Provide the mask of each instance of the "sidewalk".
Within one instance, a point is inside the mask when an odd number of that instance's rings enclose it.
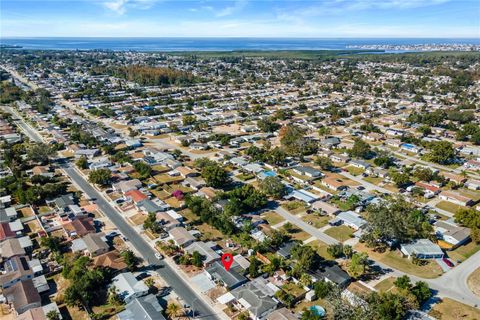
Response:
[[[208,303],[217,313],[216,315],[226,320],[230,319],[223,311],[222,305],[211,300],[208,296],[204,295],[198,287],[188,280],[189,278],[187,274],[180,269],[178,267],[172,259],[168,257],[166,257],[162,260],[165,261],[178,276],[187,281],[183,281],[197,294],[197,296],[201,297],[203,301]],[[95,188],[105,201],[109,202],[120,214],[123,220],[133,228],[139,235],[141,237],[151,246],[153,250],[157,251],[155,244],[156,239],[152,240],[148,238],[145,234],[138,232],[136,226],[132,225],[130,219],[124,215],[115,202],[108,199],[100,189],[95,185],[92,186]],[[75,167],[72,168],[85,178],[87,178],[83,173]],[[126,244],[131,248],[134,246],[129,242]],[[133,248],[134,252],[137,252],[139,256],[144,256]],[[193,308],[195,306],[189,306]]]

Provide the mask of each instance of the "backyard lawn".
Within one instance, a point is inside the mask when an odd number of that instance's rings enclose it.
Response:
[[[460,208],[466,208],[466,207],[454,204],[448,201],[440,201],[436,206],[437,208],[448,211],[452,213],[456,213]]]
[[[387,292],[394,288],[394,281],[397,279],[394,277],[388,277],[383,280],[373,287],[377,290],[381,292]]]
[[[359,243],[354,247],[357,251],[366,252],[370,258],[377,261],[385,264],[391,267],[399,270],[403,272],[425,278],[436,278],[443,274],[441,267],[437,263],[433,261],[429,261],[426,265],[419,266],[414,264],[406,258],[402,257],[398,251],[387,251],[384,253],[375,252],[361,243]]]
[[[292,282],[290,282],[283,285],[282,288],[285,292],[290,294],[294,296],[294,297],[298,297],[305,293],[305,291],[303,288],[296,284]]]
[[[372,184],[377,185],[383,181],[383,178],[379,177],[367,177],[363,178],[363,180]]]
[[[322,257],[327,260],[334,260],[334,256],[333,258],[327,251],[328,245],[325,243],[319,240],[315,240],[311,242],[306,245],[310,246],[315,249],[316,252]]]
[[[284,221],[286,220],[274,211],[269,211],[263,214],[262,213],[262,217],[272,226]]]
[[[310,234],[304,231],[300,228],[294,225],[294,230],[292,230],[289,234],[292,238],[294,240],[304,241],[310,238],[311,236]]]
[[[356,176],[361,175],[364,171],[363,169],[351,166],[349,166],[346,168],[351,175]]]
[[[447,256],[455,262],[459,261],[463,261],[467,259],[478,251],[480,250],[480,245],[476,244],[476,243],[472,241],[464,245],[459,247],[451,251],[447,251]]]
[[[178,213],[183,216],[186,221],[184,222],[191,222],[195,221],[199,219],[200,218],[189,209],[185,209],[178,212]]]
[[[300,201],[296,200],[294,201],[290,201],[283,204],[282,203],[282,207],[288,211],[292,214],[297,214],[302,212],[306,210],[306,207],[304,203]]]
[[[444,298],[441,302],[433,306],[433,307],[429,314],[430,315],[438,319],[480,319],[480,309],[466,305],[454,300],[448,298]]]
[[[306,215],[301,218],[304,221],[308,223],[311,222],[312,225],[316,228],[320,228],[328,224],[328,222],[330,219],[330,217],[326,216],[321,216],[317,214],[308,214],[310,215]]]
[[[326,230],[325,229],[325,234],[326,234],[338,240],[339,241],[343,242],[349,239],[350,239],[353,234],[354,231],[350,227],[343,225],[335,227],[333,227]]]
[[[201,232],[201,240],[204,241],[219,241],[223,239],[225,237],[220,231],[213,227],[205,223],[202,224],[195,227]]]

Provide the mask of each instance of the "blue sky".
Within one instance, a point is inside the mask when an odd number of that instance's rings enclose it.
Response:
[[[480,38],[480,0],[312,0],[308,1],[296,0],[225,0],[219,1],[167,0],[0,0],[0,37],[47,37],[51,36],[104,37],[311,37],[325,38],[348,37],[454,37]]]

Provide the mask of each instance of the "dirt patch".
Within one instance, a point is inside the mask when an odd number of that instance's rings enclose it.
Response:
[[[467,282],[469,287],[472,291],[472,292],[478,296],[480,296],[480,268],[479,268],[472,272],[468,278]]]

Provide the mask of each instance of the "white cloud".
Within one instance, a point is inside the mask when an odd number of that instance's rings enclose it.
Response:
[[[126,8],[125,6],[128,0],[112,0],[114,1],[110,1],[103,3],[104,7],[120,15],[122,15],[126,12]]]
[[[336,15],[341,15],[345,13],[345,11],[359,11],[371,9],[388,10],[399,10],[433,6],[445,3],[452,0],[326,0],[324,1],[312,2],[315,3],[297,10],[282,11],[278,14],[278,18],[286,20],[295,18],[299,19],[303,17],[323,16]]]
[[[245,0],[237,0],[232,4],[234,5],[228,6],[218,11],[215,15],[218,17],[223,17],[231,15],[240,11],[247,5],[247,1]]]
[[[151,8],[153,4],[157,2],[157,0],[113,0],[109,1],[103,2],[103,5],[106,9],[110,10],[119,15],[123,15],[127,12],[127,8],[134,8],[144,10]]]

